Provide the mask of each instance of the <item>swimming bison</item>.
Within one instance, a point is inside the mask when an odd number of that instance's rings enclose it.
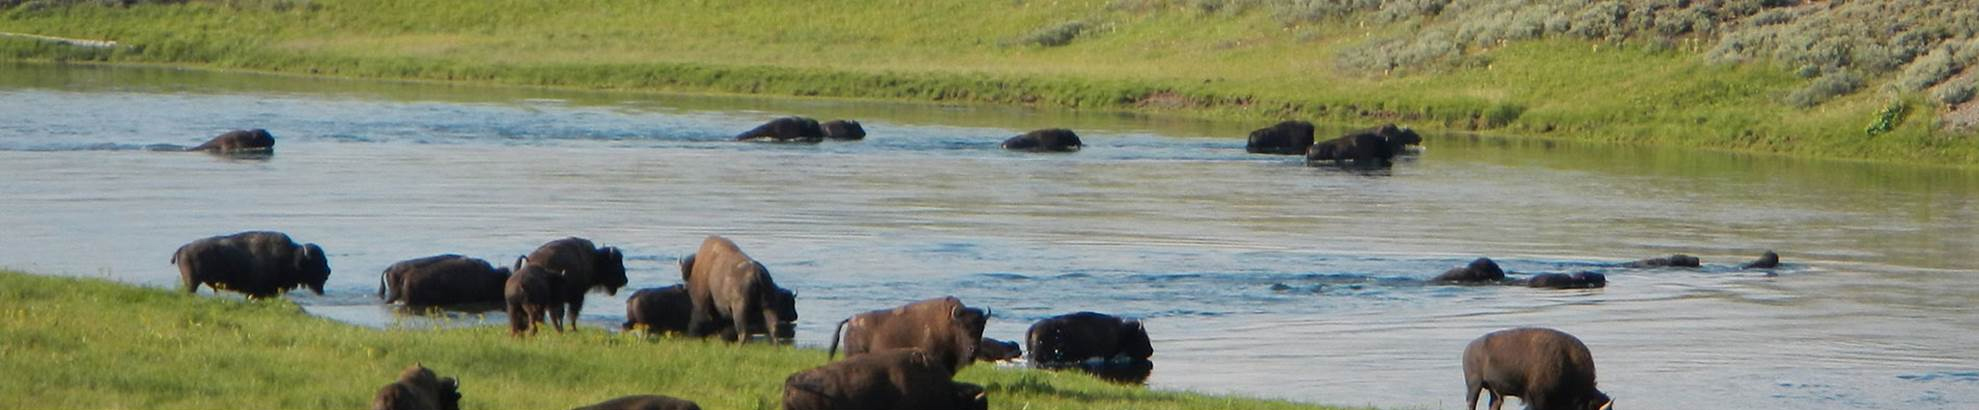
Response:
[[[1496,262],[1488,258],[1477,258],[1464,267],[1451,269],[1430,280],[1435,283],[1456,284],[1484,284],[1501,282],[1505,280],[1505,273]]]
[[[899,410],[985,410],[989,407],[986,393],[981,386],[953,381],[948,365],[943,360],[916,349],[902,349],[860,355],[794,374],[786,379],[783,400],[783,410],[833,410],[837,409],[882,410],[894,409]]]
[[[597,247],[590,241],[582,238],[571,237],[547,242],[526,256],[524,264],[539,266],[560,274],[563,280],[558,284],[563,294],[558,299],[567,306],[566,312],[568,321],[574,328],[584,302],[586,292],[594,288],[603,290],[609,296],[615,296],[615,291],[628,283],[622,254],[616,247]]]
[[[1490,391],[1490,409],[1497,410],[1504,404],[1504,396],[1517,396],[1532,410],[1612,410],[1613,400],[1596,389],[1595,365],[1588,348],[1574,336],[1556,330],[1539,328],[1516,328],[1489,333],[1471,342],[1463,352],[1463,368],[1467,389],[1467,409],[1475,409],[1481,391]]]
[[[1350,161],[1354,166],[1364,168],[1385,168],[1391,166],[1393,158],[1407,151],[1408,146],[1421,144],[1421,136],[1411,129],[1398,127],[1393,124],[1387,124],[1379,127],[1351,132],[1337,138],[1316,143],[1307,150],[1307,164],[1316,165],[1331,161],[1336,165],[1345,168]]]
[[[459,402],[462,397],[458,390],[458,380],[452,377],[440,378],[431,370],[418,363],[402,372],[398,380],[381,388],[375,396],[371,406],[372,410],[459,410]]]
[[[763,138],[778,142],[818,142],[826,137],[825,131],[818,121],[810,118],[793,116],[773,119],[761,125],[737,135],[734,139],[741,141]]]
[[[1252,131],[1249,135],[1246,147],[1246,151],[1250,153],[1291,155],[1304,155],[1314,143],[1314,125],[1308,121],[1288,120],[1263,128]]]
[[[1002,148],[1015,151],[1044,152],[1065,152],[1076,151],[1082,148],[1082,143],[1077,134],[1070,130],[1062,129],[1044,129],[1031,131],[1024,134],[1009,138],[1002,143]]]
[[[226,132],[212,138],[200,145],[186,149],[188,151],[202,151],[222,153],[271,152],[275,141],[271,134],[263,129],[251,129],[249,130],[234,130]]]
[[[183,285],[188,293],[195,293],[200,285],[204,284],[216,290],[231,290],[256,298],[268,297],[300,287],[306,287],[318,295],[323,294],[323,286],[331,272],[324,251],[316,244],[298,244],[284,233],[265,231],[250,231],[195,240],[179,248],[170,260],[179,267]]]
[[[1151,342],[1143,325],[1138,321],[1092,312],[1079,312],[1044,319],[1032,325],[1026,335],[1026,348],[1030,353],[1032,367],[1051,369],[1078,368],[1110,380],[1137,383],[1145,379],[1152,366],[1148,360],[1153,354]]]
[[[734,340],[739,343],[746,341],[749,328],[770,329],[786,320],[785,315],[776,305],[779,298],[778,288],[768,269],[764,265],[743,253],[735,243],[720,236],[712,235],[706,238],[694,256],[682,260],[683,279],[691,306],[687,332],[689,336],[701,337],[720,329],[723,324],[730,323],[735,331]],[[779,343],[780,338],[773,331],[769,336],[770,343]],[[788,319],[795,319],[793,311]]]
[[[1562,289],[1603,288],[1606,282],[1605,275],[1597,272],[1578,272],[1573,274],[1553,273],[1547,273],[1534,275],[1526,281],[1526,285],[1533,288]]]
[[[825,122],[820,125],[824,138],[835,140],[861,140],[866,136],[866,132],[858,121],[852,120],[833,120]]]
[[[915,302],[897,308],[864,312],[840,322],[834,333],[827,357],[835,355],[842,340],[848,358],[869,353],[897,349],[919,349],[944,364],[951,374],[974,362],[976,349],[980,346],[983,331],[992,312],[965,306],[958,298],[944,297]]]
[[[455,254],[445,254],[402,261],[389,266],[381,273],[378,294],[387,303],[403,301],[406,306],[435,306],[473,304],[501,304],[504,300],[504,287],[512,272],[511,267],[497,267],[484,260]]]

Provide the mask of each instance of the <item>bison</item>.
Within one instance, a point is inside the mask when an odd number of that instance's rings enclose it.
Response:
[[[387,304],[401,301],[408,306],[432,306],[474,304],[494,305],[503,303],[506,283],[512,274],[511,267],[497,267],[484,260],[455,254],[444,254],[403,261],[390,265],[381,273],[378,294]]]
[[[630,395],[612,399],[592,405],[576,408],[572,410],[701,410],[696,402],[660,395]]]
[[[1374,128],[1354,131],[1330,140],[1316,143],[1306,151],[1308,165],[1317,165],[1329,160],[1344,168],[1350,159],[1355,166],[1365,168],[1385,168],[1391,166],[1393,157],[1407,152],[1408,146],[1421,144],[1421,137],[1411,129],[1397,127],[1393,123]]]
[[[1036,130],[1007,139],[1002,144],[1003,149],[1016,151],[1045,152],[1068,152],[1080,150],[1083,145],[1077,134],[1067,129],[1057,128]]]
[[[825,138],[835,140],[861,140],[866,136],[866,132],[858,121],[852,120],[835,120],[825,122],[821,124],[822,133]]]
[[[1151,370],[1149,359],[1153,353],[1151,342],[1141,322],[1093,312],[1078,312],[1041,320],[1030,327],[1026,335],[1026,349],[1030,351],[1032,367],[1050,369],[1079,368],[1115,381],[1138,382],[1145,379],[1147,373],[1143,371],[1117,372],[1139,377],[1116,377],[1114,368],[1137,369],[1144,367]]]
[[[1293,155],[1305,154],[1314,143],[1314,125],[1308,121],[1290,120],[1280,122],[1271,126],[1254,130],[1249,134],[1246,149],[1247,153]]]
[[[1538,274],[1533,276],[1526,281],[1526,285],[1533,288],[1562,289],[1599,288],[1605,287],[1606,280],[1604,274],[1593,272],[1578,272],[1573,274],[1552,273]]]
[[[558,333],[563,331],[562,311],[564,304],[563,299],[566,275],[551,271],[541,266],[525,264],[522,268],[511,275],[505,285],[504,295],[506,311],[509,316],[511,335],[519,336],[526,332],[533,334],[537,332],[544,321],[545,312]],[[573,327],[577,324],[573,316],[571,323]]]
[[[196,293],[199,286],[204,284],[216,290],[230,290],[245,294],[251,298],[265,298],[303,286],[319,295],[323,294],[323,287],[331,271],[322,248],[315,244],[299,244],[283,233],[267,231],[250,231],[195,240],[177,249],[170,261],[179,267],[184,288],[189,293]]]
[[[1589,349],[1574,336],[1557,330],[1540,328],[1516,328],[1493,332],[1480,337],[1469,343],[1462,356],[1464,377],[1467,385],[1467,409],[1475,409],[1481,391],[1490,390],[1490,409],[1500,409],[1506,396],[1517,396],[1532,410],[1612,410],[1613,400],[1596,388],[1596,371]]]
[[[1646,259],[1634,261],[1624,264],[1625,267],[1634,268],[1677,267],[1697,268],[1701,266],[1701,260],[1693,256],[1680,254],[1676,254],[1671,256]]]
[[[762,264],[746,255],[732,241],[717,235],[709,235],[692,258],[682,258],[683,279],[691,306],[687,327],[687,334],[698,338],[720,329],[724,322],[731,323],[735,333],[734,340],[739,343],[747,341],[748,330],[753,328],[770,329],[784,321],[786,315],[777,308],[778,288],[768,269]],[[780,343],[776,334],[769,333],[771,344]],[[789,319],[795,319],[793,311]]]
[[[810,118],[793,116],[773,119],[763,124],[737,135],[734,140],[743,141],[760,138],[766,138],[780,142],[794,141],[799,142],[819,142],[826,136],[825,131],[817,121]]]
[[[1741,265],[1740,269],[1744,270],[1753,269],[1772,269],[1777,268],[1780,264],[1779,255],[1772,250],[1768,250],[1759,258],[1753,261]]]
[[[862,354],[897,349],[920,349],[945,364],[951,374],[973,362],[991,311],[967,307],[955,297],[943,297],[915,302],[897,308],[860,313],[840,322],[835,330],[827,357],[835,356],[840,343],[844,343],[848,359]]]
[[[783,400],[783,410],[822,410],[845,409],[878,410],[890,409],[907,410],[938,409],[971,410],[985,410],[989,407],[986,393],[980,386],[953,381],[947,362],[917,349],[900,349],[861,355],[793,374],[786,379]]]
[[[225,154],[236,153],[271,152],[275,141],[271,134],[264,129],[234,130],[220,134],[197,146],[185,149],[189,151],[202,151]]]
[[[567,307],[567,317],[574,329],[584,302],[586,292],[594,288],[601,289],[609,296],[615,296],[615,291],[628,283],[625,271],[623,254],[616,247],[596,247],[590,240],[574,237],[547,242],[526,256],[525,263],[540,266],[554,272],[560,272],[563,277],[560,284],[563,294],[560,299]]]
[[[977,361],[994,362],[1017,359],[1022,357],[1023,351],[1018,343],[1013,341],[1005,341],[984,337],[979,344],[974,356]]]
[[[665,287],[642,289],[633,293],[627,303],[627,320],[622,325],[623,330],[645,329],[648,333],[687,333],[692,307],[685,285],[673,285]],[[798,318],[795,306],[796,292],[780,288],[772,304],[783,321],[776,324],[775,331],[778,337],[787,341],[794,337],[794,320]],[[724,339],[734,339],[733,326],[724,323],[721,329]],[[746,334],[768,334],[770,330],[753,325]]]
[[[457,379],[451,377],[439,378],[436,373],[419,363],[404,370],[396,381],[381,388],[376,394],[371,406],[372,410],[458,410],[461,397]]]
[[[1475,284],[1499,282],[1505,279],[1505,272],[1492,260],[1488,258],[1477,258],[1464,267],[1451,269],[1431,280],[1436,283],[1465,284]]]

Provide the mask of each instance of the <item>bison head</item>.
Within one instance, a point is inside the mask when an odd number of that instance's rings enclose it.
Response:
[[[311,243],[303,246],[300,252],[296,254],[295,271],[299,275],[298,279],[314,293],[321,296],[324,292],[323,288],[331,272],[326,256],[323,251],[318,245]]]
[[[1120,353],[1136,359],[1146,359],[1152,356],[1153,351],[1149,337],[1141,322],[1134,320],[1126,320],[1121,323],[1120,333],[1118,338]]]
[[[459,410],[459,403],[462,397],[459,391],[459,384],[457,379],[453,377],[449,377],[441,379],[439,394],[441,410]]]
[[[772,307],[777,313],[780,319],[784,321],[796,321],[798,318],[798,313],[796,307],[796,292],[788,289],[780,288],[776,288],[776,296],[772,302]]]
[[[603,286],[608,296],[615,296],[616,291],[628,284],[623,255],[616,247],[604,247],[597,250],[597,256],[593,272],[598,286]]]
[[[1614,401],[1604,393],[1598,391],[1594,391],[1587,396],[1583,398],[1584,402],[1579,408],[1590,410],[1614,410]]]
[[[983,387],[974,384],[959,382],[953,382],[955,397],[955,402],[951,408],[966,410],[987,410],[989,407],[986,392]]]

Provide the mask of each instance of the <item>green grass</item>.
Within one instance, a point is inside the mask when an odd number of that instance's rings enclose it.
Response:
[[[537,86],[975,102],[1250,119],[1303,118],[1353,126],[1392,121],[1427,129],[1468,130],[1546,138],[1648,144],[1836,158],[1979,166],[1979,137],[1940,129],[1935,113],[1940,107],[1923,92],[1890,92],[1899,72],[1868,73],[1865,88],[1804,109],[1790,105],[1785,97],[1815,82],[1775,63],[1720,64],[1712,62],[1713,45],[1694,38],[1596,40],[1551,35],[1488,46],[1464,45],[1455,60],[1395,73],[1370,73],[1340,68],[1339,56],[1376,39],[1444,32],[1458,18],[1413,17],[1392,21],[1366,15],[1288,19],[1282,11],[1260,6],[1201,12],[1162,2],[1102,1],[1047,2],[854,0],[831,2],[751,1],[544,1],[412,2],[373,0],[239,0],[178,5],[17,7],[0,13],[0,31],[119,41],[124,46],[107,51],[0,37],[0,59],[158,63],[355,77],[420,79]],[[1893,101],[1913,105],[1890,132],[1872,137],[1863,131]]]
[[[644,338],[610,334],[593,328],[574,334],[547,333],[524,341],[508,337],[504,328],[486,326],[437,329],[377,329],[357,327],[309,315],[284,299],[257,301],[199,296],[91,279],[49,277],[0,270],[0,408],[151,408],[365,408],[379,387],[394,380],[400,370],[416,361],[462,381],[463,408],[569,408],[627,394],[665,394],[694,400],[709,409],[778,409],[782,380],[791,373],[825,363],[818,350]],[[1229,397],[1208,396],[1111,385],[1083,375],[974,366],[957,377],[989,388],[993,409],[1133,408],[1138,409],[1320,409],[1324,407]]]

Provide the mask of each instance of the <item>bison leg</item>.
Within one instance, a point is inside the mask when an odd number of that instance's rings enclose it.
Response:
[[[564,330],[564,321],[561,317],[564,309],[561,304],[550,304],[548,315],[557,332],[562,333]],[[570,320],[571,330],[576,331],[575,315],[573,313]]]
[[[763,328],[765,328],[770,344],[775,345],[780,345],[781,343],[777,334],[777,326],[781,319],[775,310],[766,306],[762,311]]]
[[[513,303],[509,303],[506,307],[506,311],[509,317],[511,336],[520,336],[522,332],[528,328],[528,321],[529,317],[525,311],[524,307],[519,304]]]
[[[1466,399],[1467,405],[1464,409],[1468,410],[1475,410],[1481,389],[1483,388],[1482,383],[1478,381],[1467,381],[1467,390]]]
[[[567,322],[571,324],[572,329],[575,330],[578,318],[584,301],[584,297],[583,293],[577,293],[569,299],[567,314]],[[560,311],[564,309],[556,309]]]
[[[1489,390],[1490,407],[1491,410],[1501,410],[1504,403],[1505,402],[1504,395],[1495,390]]]
[[[688,323],[687,335],[691,337],[703,337],[708,334],[708,326],[710,321],[707,318],[707,303],[703,303],[699,298],[693,301]]]

